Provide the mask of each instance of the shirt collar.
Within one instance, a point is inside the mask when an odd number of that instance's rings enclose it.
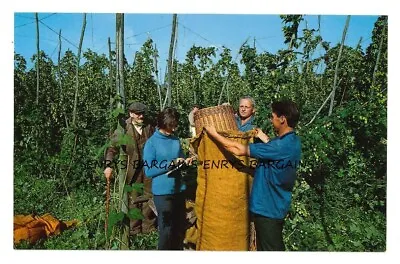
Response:
[[[243,124],[241,124],[241,119],[239,115],[237,117],[237,122],[240,127],[247,126],[245,125],[251,124],[252,124],[252,123],[254,119],[254,115],[251,116],[250,119]]]
[[[285,135],[280,136],[279,139],[283,139],[285,137],[290,134],[295,134],[295,130],[293,130],[289,132],[284,134]]]

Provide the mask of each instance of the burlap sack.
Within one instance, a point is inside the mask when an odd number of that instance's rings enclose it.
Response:
[[[255,160],[244,156],[237,157],[224,150],[208,137],[207,133],[204,131],[190,142],[198,155],[197,173],[197,185],[195,205],[195,210],[197,218],[197,233],[196,250],[243,251],[249,250],[249,243],[250,235],[248,202],[251,189],[253,170],[251,166]],[[230,139],[238,142],[244,144],[252,143],[256,132],[254,130],[243,133],[239,131],[230,131],[220,132],[220,134]]]

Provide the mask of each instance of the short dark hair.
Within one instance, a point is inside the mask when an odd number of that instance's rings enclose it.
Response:
[[[289,100],[284,100],[280,101],[274,102],[272,104],[272,112],[276,114],[278,117],[285,116],[289,127],[294,128],[297,124],[299,120],[300,116],[300,114],[297,105],[293,101]]]
[[[171,107],[168,107],[166,108],[158,114],[157,119],[157,125],[159,129],[166,129],[166,128],[171,130],[177,126],[178,124],[179,119],[180,115],[178,111],[175,109]]]

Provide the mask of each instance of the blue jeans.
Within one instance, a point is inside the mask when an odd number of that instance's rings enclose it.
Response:
[[[157,219],[158,225],[159,240],[158,241],[158,250],[182,250],[185,231],[185,197],[183,191],[182,193],[167,195],[153,195],[154,202],[157,210],[158,215]]]

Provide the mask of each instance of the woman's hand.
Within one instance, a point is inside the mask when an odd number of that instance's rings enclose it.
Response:
[[[180,158],[175,159],[173,162],[175,167],[177,167],[186,162],[184,158],[178,157]]]
[[[187,166],[191,166],[194,159],[195,159],[194,155],[193,157],[190,157],[185,159],[185,163]]]

